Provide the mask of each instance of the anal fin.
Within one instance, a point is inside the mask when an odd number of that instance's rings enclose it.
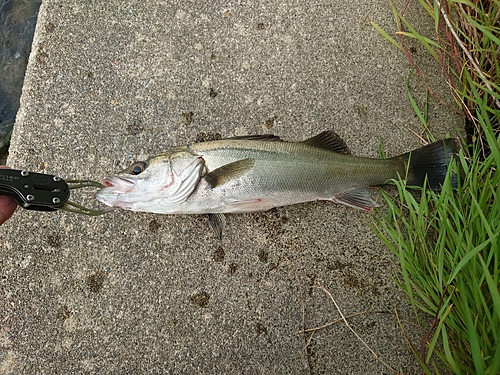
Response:
[[[354,208],[361,209],[366,211],[370,211],[374,207],[379,206],[372,200],[369,188],[358,188],[340,194],[332,198],[332,201],[349,206]]]

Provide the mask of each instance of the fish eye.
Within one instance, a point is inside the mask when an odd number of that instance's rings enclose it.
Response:
[[[138,175],[143,172],[146,168],[146,163],[142,162],[137,162],[130,166],[129,171],[130,173],[134,175]]]

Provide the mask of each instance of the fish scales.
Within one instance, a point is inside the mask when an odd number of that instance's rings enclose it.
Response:
[[[197,154],[202,156],[209,171],[216,169],[228,163],[243,159],[251,158],[256,161],[253,169],[222,191],[227,199],[236,200],[246,197],[247,201],[267,198],[268,208],[263,202],[260,210],[281,205],[287,205],[321,199],[328,200],[345,191],[368,186],[379,185],[392,178],[397,178],[398,174],[404,175],[405,167],[401,161],[361,158],[341,154],[300,143],[229,140],[223,143],[219,141],[194,144],[189,147]],[[209,199],[222,192],[216,189],[206,191],[203,199]],[[189,203],[201,198],[195,194],[185,203]],[[205,201],[202,205],[207,206],[208,211],[216,209]]]
[[[417,185],[439,190],[447,173],[448,165],[456,151],[456,141],[449,139],[435,142],[406,154],[383,160],[350,155],[342,139],[332,131],[326,131],[302,142],[284,142],[272,135],[237,137],[222,140],[198,143],[172,149],[142,162],[135,163],[120,173],[105,180],[105,187],[97,193],[96,198],[109,206],[136,211],[176,214],[214,214],[262,211],[275,207],[317,200],[329,200],[360,209],[368,210],[377,205],[370,197],[369,187],[386,184],[391,178],[406,177],[408,186]],[[457,185],[456,176],[452,176],[453,187]]]

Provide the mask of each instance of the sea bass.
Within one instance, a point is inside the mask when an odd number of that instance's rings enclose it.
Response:
[[[456,150],[455,140],[449,139],[438,141],[406,154],[387,159],[376,159],[352,156],[342,139],[332,131],[326,131],[302,142],[286,142],[274,135],[247,136],[197,143],[172,149],[143,161],[137,162],[115,176],[107,178],[104,182],[105,187],[96,193],[96,199],[107,205],[128,210],[168,214],[215,214],[253,212],[268,210],[274,207],[319,200],[328,200],[368,211],[377,204],[370,197],[369,187],[383,185],[391,179],[406,178],[408,186],[423,186],[427,175],[427,188],[438,190],[446,175],[448,165]]]

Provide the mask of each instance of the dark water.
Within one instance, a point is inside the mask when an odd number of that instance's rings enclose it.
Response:
[[[0,0],[0,161],[6,157],[9,141],[19,104],[25,71],[30,51],[38,13],[41,0]]]

